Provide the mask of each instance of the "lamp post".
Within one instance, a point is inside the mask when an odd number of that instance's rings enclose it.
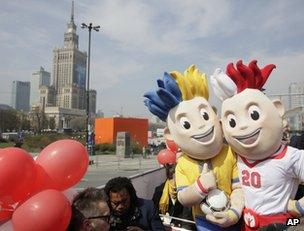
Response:
[[[88,24],[82,23],[81,26],[82,29],[88,29],[89,33],[88,50],[88,58],[87,71],[86,98],[86,115],[87,113],[86,122],[86,143],[88,152],[91,156],[93,149],[92,145],[93,143],[91,135],[90,115],[90,109],[89,105],[90,101],[89,99],[90,85],[89,87],[90,81],[90,60],[91,40],[91,33],[92,29],[98,32],[100,28],[100,26],[93,26],[92,22]]]

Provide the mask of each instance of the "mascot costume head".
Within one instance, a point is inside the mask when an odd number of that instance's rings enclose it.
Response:
[[[279,100],[271,100],[262,92],[262,88],[273,70],[276,66],[272,64],[268,65],[261,69],[257,65],[257,60],[251,61],[248,66],[244,65],[241,60],[236,63],[236,67],[231,63],[227,65],[226,74],[218,68],[211,78],[211,83],[216,94],[223,102],[222,107],[221,120],[225,137],[228,143],[235,152],[239,155],[238,162],[239,175],[244,193],[245,197],[245,205],[244,218],[246,225],[246,230],[257,230],[261,227],[276,222],[285,224],[287,219],[293,214],[293,216],[300,216],[304,214],[303,202],[293,200],[299,182],[303,182],[304,178],[304,152],[287,146],[282,143],[283,131],[286,126],[286,122],[284,118],[284,108],[282,104]]]
[[[275,67],[272,63],[261,69],[257,66],[257,61],[254,60],[247,66],[240,61],[237,62],[236,67],[231,63],[227,66],[227,75],[218,70],[212,77],[212,81],[216,94],[222,91],[221,99],[225,99],[222,106],[222,120],[224,133],[228,142],[238,154],[248,159],[257,160],[264,159],[276,152],[281,145],[284,124],[283,123],[284,108],[280,100],[271,101],[261,90],[270,74]],[[231,82],[228,85],[223,83]]]
[[[223,143],[223,137],[220,123],[216,114],[207,100],[209,96],[207,81],[204,73],[200,73],[196,67],[192,65],[185,71],[184,75],[176,71],[169,74],[165,72],[162,80],[158,79],[157,83],[159,88],[156,92],[147,92],[144,96],[146,97],[145,104],[152,113],[168,124],[165,130],[165,135],[168,140],[173,140],[180,148],[185,153],[195,159],[203,160],[211,158],[218,154],[222,147]]]
[[[221,124],[215,112],[208,101],[209,94],[206,75],[202,73],[192,64],[183,74],[176,71],[171,72],[170,74],[165,72],[162,80],[157,80],[158,90],[145,93],[145,104],[151,112],[159,118],[167,123],[165,130],[165,135],[166,139],[174,141],[181,150],[183,154],[178,160],[175,173],[178,196],[178,200],[185,206],[192,207],[193,214],[196,221],[198,230],[221,230],[221,227],[226,227],[236,224],[241,215],[243,207],[243,201],[239,186],[239,182],[236,167],[236,158],[228,147],[224,145]],[[205,203],[199,204],[205,199]]]

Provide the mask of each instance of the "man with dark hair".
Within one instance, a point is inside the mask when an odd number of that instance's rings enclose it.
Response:
[[[111,230],[117,230],[140,231],[145,230],[160,231],[164,230],[162,223],[152,201],[143,199],[137,197],[136,192],[131,182],[128,178],[124,177],[118,177],[112,179],[107,183],[105,187],[105,191],[109,199],[109,204],[111,211]]]
[[[72,205],[72,216],[68,231],[108,231],[110,228],[109,222],[110,214],[110,210],[107,204],[107,197],[103,190],[95,188],[88,188],[78,194],[74,199]]]

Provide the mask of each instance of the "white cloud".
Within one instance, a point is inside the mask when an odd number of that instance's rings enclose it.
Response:
[[[116,61],[113,59],[104,59],[103,61],[95,62],[92,63],[93,71],[91,72],[92,84],[95,88],[99,87],[104,88],[110,88],[117,84],[122,79],[127,79],[134,80],[134,77],[138,77],[138,72],[142,71],[144,68],[144,64],[139,63],[134,60],[122,60],[121,58],[119,63],[116,59]]]
[[[219,26],[229,17],[230,4],[226,1],[181,1],[183,0],[158,1],[158,4],[152,4],[151,2],[131,0],[130,1],[116,0],[106,0],[108,1],[98,2],[87,9],[86,14],[81,16],[85,18],[92,18],[94,23],[101,24],[103,32],[108,38],[119,42],[123,49],[137,49],[147,53],[182,53],[188,50],[191,50],[194,44],[190,44],[194,41],[192,40],[227,31],[227,28]]]

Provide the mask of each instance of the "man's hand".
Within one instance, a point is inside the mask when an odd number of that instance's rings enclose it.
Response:
[[[140,228],[135,226],[128,226],[127,229],[129,231],[145,231]]]
[[[207,163],[204,163],[202,173],[201,171],[201,175],[199,179],[199,180],[205,190],[208,192],[213,189],[217,187],[216,183],[216,179],[214,174],[212,170],[209,170],[208,165]]]
[[[206,219],[212,223],[221,227],[225,228],[233,225],[237,223],[239,219],[235,213],[231,210],[228,210],[224,212],[215,212],[212,214],[210,214],[206,215]]]

